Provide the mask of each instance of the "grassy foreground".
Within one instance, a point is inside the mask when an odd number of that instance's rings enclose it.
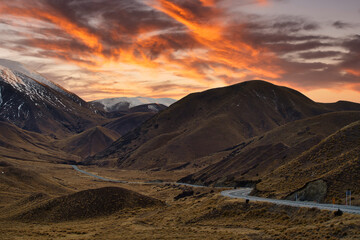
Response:
[[[347,214],[336,216],[331,212],[314,209],[304,209],[261,203],[246,203],[242,200],[230,199],[220,196],[221,189],[180,187],[170,184],[123,184],[102,182],[76,172],[66,165],[50,164],[31,164],[13,161],[11,164],[20,169],[35,170],[45,178],[51,180],[52,184],[61,186],[67,191],[47,192],[46,188],[41,189],[42,195],[36,189],[28,192],[19,188],[18,193],[13,188],[11,194],[5,185],[1,185],[1,197],[8,196],[6,201],[1,201],[0,212],[0,239],[204,239],[348,239],[357,239],[360,235],[360,216]],[[166,204],[151,205],[145,208],[137,206],[128,206],[106,216],[100,214],[86,218],[71,220],[52,218],[43,219],[39,218],[29,218],[23,219],[14,217],[49,201],[54,202],[54,198],[61,196],[66,196],[82,190],[99,188],[113,186],[126,188],[153,198],[161,200]],[[160,179],[170,180],[179,176],[174,176],[169,172],[138,172],[134,171],[130,173],[134,180],[142,181]],[[120,173],[123,173],[122,177],[127,177],[125,172],[117,172],[112,169],[101,169],[91,168],[86,170],[94,172],[98,171],[105,176],[121,179]],[[189,196],[174,201],[174,197],[186,191],[190,192]],[[66,208],[66,203],[58,206]],[[2,172],[7,168],[3,167]]]

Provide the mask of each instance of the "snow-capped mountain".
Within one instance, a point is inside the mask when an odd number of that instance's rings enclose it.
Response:
[[[102,107],[105,111],[109,112],[116,111],[125,111],[137,106],[148,104],[161,104],[166,106],[170,106],[172,104],[177,101],[175,99],[167,98],[160,98],[138,97],[120,97],[118,98],[110,98],[92,101],[91,103],[97,106]],[[149,108],[154,108],[154,106],[150,105]]]
[[[27,77],[37,81],[38,82],[48,86],[58,92],[62,94],[66,95],[71,98],[75,101],[79,103],[83,100],[73,93],[70,92],[65,89],[57,84],[47,79],[43,76],[35,71],[30,69],[30,68],[18,62],[13,61],[5,59],[0,59],[0,66],[5,67],[9,69],[15,73],[19,75],[20,74],[27,76]]]
[[[70,132],[79,132],[89,125],[92,125],[102,118],[93,109],[91,105],[87,103],[76,95],[71,93],[33,71],[28,69],[19,63],[6,60],[0,60],[0,120],[10,122],[20,127],[28,130],[56,135],[63,135]]]
[[[67,91],[61,87],[54,83],[48,80],[44,77],[38,73],[32,70],[31,70],[22,64],[21,63],[5,59],[0,59],[0,65],[18,73],[20,73],[33,79],[50,87],[55,90],[64,94],[68,92]]]

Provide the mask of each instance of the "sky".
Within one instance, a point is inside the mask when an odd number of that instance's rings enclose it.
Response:
[[[360,0],[152,0],[0,0],[0,58],[21,62],[88,101],[97,99],[126,96],[165,97],[180,99],[190,93],[256,79],[260,79],[296,89],[316,101],[323,102],[334,102],[340,100],[360,102]]]

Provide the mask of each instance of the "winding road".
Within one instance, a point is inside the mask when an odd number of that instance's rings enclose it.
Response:
[[[134,184],[171,184],[187,186],[196,187],[205,187],[207,186],[189,184],[187,183],[168,182],[137,182],[125,181],[115,180],[99,176],[88,172],[80,169],[77,165],[71,165],[74,169],[75,170],[82,173],[90,176],[104,181],[117,183]]]
[[[297,207],[302,207],[315,208],[333,211],[335,211],[339,209],[344,212],[355,214],[360,214],[360,207],[356,206],[351,206],[331,204],[326,204],[313,202],[301,201],[296,201],[284,200],[264,198],[260,197],[252,196],[249,195],[252,190],[251,188],[242,188],[240,189],[228,190],[221,192],[221,195],[226,197],[244,199],[249,199],[250,201],[265,202],[282,205]]]
[[[79,168],[77,165],[71,165],[75,170],[80,172],[82,173],[98,179],[109,182],[122,183],[129,183],[125,181],[122,181],[110,179],[96,175],[80,169]]]
[[[226,190],[221,192],[221,195],[225,197],[235,198],[242,199],[249,199],[250,201],[261,202],[266,202],[275,204],[282,205],[297,207],[317,208],[331,211],[335,211],[339,209],[344,212],[354,214],[360,214],[360,207],[356,206],[351,206],[331,204],[325,204],[312,202],[283,200],[258,197],[248,195],[252,192],[252,188],[238,188],[240,189]],[[188,184],[186,183],[164,182],[160,182],[158,183],[154,182],[150,183],[140,182],[134,182],[122,181],[114,180],[106,178],[87,172],[83,170],[79,169],[77,165],[71,165],[75,170],[88,175],[99,179],[105,181],[118,183],[139,184],[165,184],[169,183],[172,184],[189,186],[194,187],[207,187],[205,186]]]

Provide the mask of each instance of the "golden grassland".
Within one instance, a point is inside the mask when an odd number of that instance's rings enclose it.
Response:
[[[127,184],[104,182],[75,171],[71,166],[58,164],[29,162],[14,160],[6,162],[11,164],[13,168],[21,169],[28,172],[25,179],[11,177],[18,185],[8,186],[5,181],[1,181],[0,197],[5,200],[0,201],[0,239],[204,239],[350,239],[359,239],[360,233],[360,216],[347,214],[337,217],[332,212],[313,209],[295,208],[262,203],[246,203],[242,200],[231,199],[222,197],[219,193],[222,189],[202,188],[193,188],[168,184]],[[32,208],[55,197],[62,196],[83,190],[99,188],[106,186],[115,186],[125,188],[164,201],[164,205],[154,206],[143,208],[135,207],[123,209],[109,215],[69,221],[42,221],[35,219],[15,220],[13,216]],[[144,181],[155,180],[173,181],[188,173],[159,172],[123,171],[108,168],[82,167],[88,171],[107,177],[122,180]],[[195,194],[175,201],[174,197],[186,190],[193,190]],[[1,166],[0,170],[6,175],[9,167]],[[27,187],[25,183],[31,185],[37,183],[36,188]],[[54,186],[58,186],[58,190],[50,191]],[[30,175],[34,172],[38,173],[34,176]],[[1,180],[9,179],[3,176]]]

